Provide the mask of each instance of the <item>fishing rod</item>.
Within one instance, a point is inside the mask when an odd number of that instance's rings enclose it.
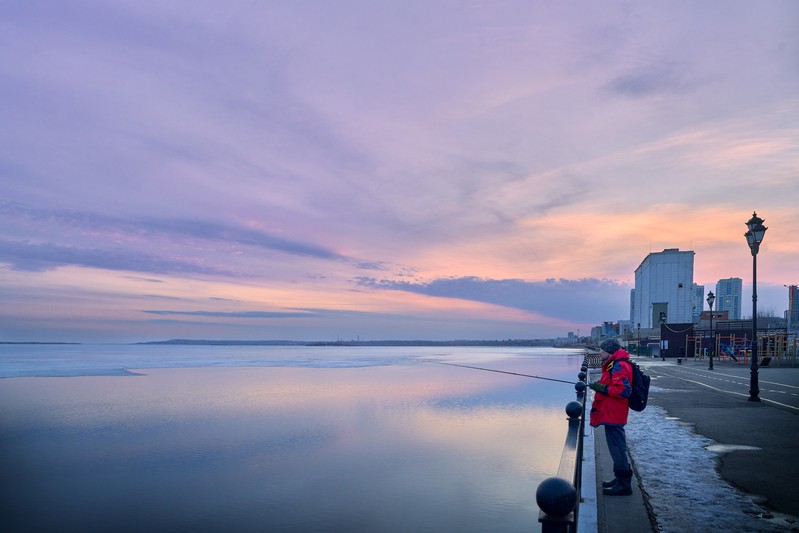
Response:
[[[538,376],[514,372],[503,371],[499,370],[459,364],[442,362],[438,361],[431,361],[437,364],[473,369],[492,372],[507,374],[531,378],[546,380],[557,382],[566,383],[571,385],[575,382],[551,378]]]

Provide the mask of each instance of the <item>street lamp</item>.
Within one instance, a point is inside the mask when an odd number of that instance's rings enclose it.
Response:
[[[745,223],[749,230],[743,235],[745,236],[753,258],[753,278],[752,301],[753,305],[752,318],[752,343],[750,373],[750,394],[749,401],[760,401],[759,395],[758,376],[757,343],[757,310],[756,259],[759,248],[767,229],[763,224],[764,220],[758,217],[754,211],[752,218]]]
[[[709,361],[708,370],[714,370],[713,359],[715,343],[715,339],[713,333],[713,305],[716,298],[712,291],[709,291],[707,297],[707,302],[709,306],[710,310],[710,327],[711,345],[709,357]]]

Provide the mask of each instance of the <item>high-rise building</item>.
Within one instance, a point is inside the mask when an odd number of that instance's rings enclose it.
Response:
[[[692,305],[693,309],[692,316],[692,323],[698,323],[700,319],[700,316],[704,306],[704,302],[706,301],[706,297],[704,293],[704,285],[698,285],[694,283],[692,286],[692,292],[693,298]]]
[[[742,292],[742,282],[741,278],[729,278],[719,280],[716,285],[716,296],[715,309],[719,311],[728,311],[729,320],[741,320]]]
[[[694,304],[693,275],[694,251],[680,251],[676,249],[666,249],[661,252],[651,253],[645,258],[635,272],[634,306],[633,323],[640,323],[642,328],[652,328],[664,323],[689,323],[693,322]]]
[[[630,296],[630,322],[634,323],[636,321],[634,320],[635,314],[635,289],[631,289]]]
[[[799,330],[799,286],[795,285],[792,285],[787,287],[789,291],[789,302],[787,318],[787,326],[789,330]]]

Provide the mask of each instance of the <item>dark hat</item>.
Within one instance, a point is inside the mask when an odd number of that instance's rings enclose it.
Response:
[[[612,355],[621,348],[621,346],[618,341],[614,338],[610,338],[603,340],[599,347],[602,350]]]

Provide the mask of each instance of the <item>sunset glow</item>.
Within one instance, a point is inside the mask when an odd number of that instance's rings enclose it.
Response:
[[[788,306],[786,285],[799,283],[799,70],[798,4],[789,0],[760,3],[555,4],[520,1],[456,5],[438,2],[387,5],[353,0],[334,4],[229,2],[224,5],[63,2],[46,11],[24,1],[2,7],[0,179],[0,341],[128,342],[180,338],[336,340],[553,338],[627,318],[635,270],[648,253],[670,248],[695,251],[694,281],[709,290],[719,278],[743,278],[745,303],[751,296],[751,257],[742,233],[754,210],[769,229],[758,257],[759,307],[781,314]]]

